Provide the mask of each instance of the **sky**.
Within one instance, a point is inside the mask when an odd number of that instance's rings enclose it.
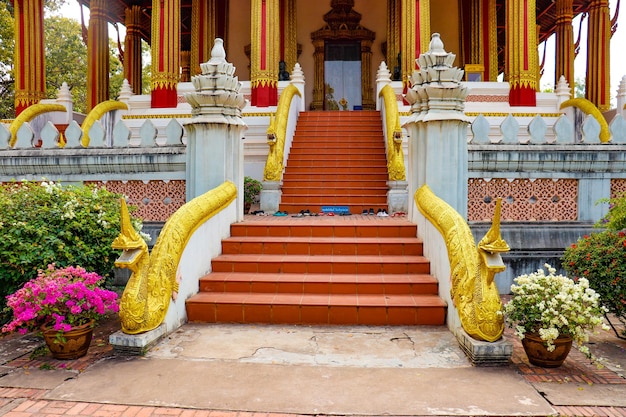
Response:
[[[622,77],[626,76],[626,52],[624,54],[626,42],[626,7],[622,5],[618,19],[618,26],[616,31],[611,40],[611,51],[610,55],[611,63],[611,72],[610,77],[611,81],[610,92],[612,98],[612,102],[615,103],[615,97]],[[548,41],[539,47],[540,59],[541,61],[544,48],[547,48],[543,75],[540,82],[541,89],[554,88],[555,79],[554,74],[554,55],[555,41],[553,35]],[[580,51],[575,61],[575,78],[579,78],[584,79],[586,68],[586,64],[587,20],[583,23],[581,31]],[[72,17],[80,22],[80,10],[76,0],[67,0],[66,5],[61,9],[61,14],[67,17]],[[618,0],[609,0],[611,15],[613,18]],[[117,39],[117,34],[113,26],[109,25],[109,31],[110,35],[113,39]],[[578,19],[575,20],[574,27],[574,37],[578,37]],[[89,10],[84,8],[85,23],[88,23]],[[124,32],[124,27],[120,26],[120,36],[123,42]]]

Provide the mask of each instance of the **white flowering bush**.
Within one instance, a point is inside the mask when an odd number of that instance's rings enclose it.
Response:
[[[549,351],[555,350],[554,341],[560,336],[567,336],[571,337],[576,347],[588,357],[593,358],[588,348],[585,344],[589,339],[588,332],[600,325],[607,330],[609,328],[603,324],[603,317],[606,311],[599,301],[599,295],[590,287],[587,279],[581,278],[576,281],[562,275],[556,275],[556,269],[546,264],[547,276],[542,268],[533,273],[517,277],[511,288],[512,298],[504,307],[507,325],[514,329],[517,336],[523,339],[526,334],[534,333],[539,335]]]

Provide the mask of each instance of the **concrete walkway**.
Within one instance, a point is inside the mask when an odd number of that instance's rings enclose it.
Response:
[[[154,416],[158,415],[228,417],[303,415],[424,416],[470,416],[626,415],[626,379],[621,375],[620,350],[626,361],[626,344],[615,344],[617,357],[612,359],[611,368],[597,369],[575,351],[564,365],[553,371],[528,365],[518,343],[510,366],[494,368],[472,367],[449,331],[442,327],[335,327],[220,325],[189,324],[157,345],[144,357],[126,357],[110,353],[79,372],[58,366],[52,370],[5,366],[0,382],[0,415],[11,417],[44,416]],[[3,340],[0,355],[14,356],[29,350],[27,341],[22,342],[22,351],[17,347],[7,349]]]

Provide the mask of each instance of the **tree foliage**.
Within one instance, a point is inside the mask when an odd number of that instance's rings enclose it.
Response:
[[[14,26],[12,14],[8,0],[0,0],[0,119],[10,118],[14,118],[14,102],[13,65],[13,55],[14,47],[13,26]]]
[[[75,20],[59,16],[52,16],[45,19],[44,33],[45,38],[46,80],[46,94],[48,98],[55,98],[62,84],[66,82],[71,91],[74,102],[74,111],[84,112],[86,108],[86,98],[87,48],[82,39],[81,32],[81,25]]]

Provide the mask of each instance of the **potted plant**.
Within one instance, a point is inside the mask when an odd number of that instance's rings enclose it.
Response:
[[[563,269],[573,278],[584,277],[588,279],[590,286],[601,296],[601,304],[611,313],[605,317],[618,338],[626,339],[626,197],[626,193],[618,197],[608,200],[600,200],[600,202],[609,204],[608,213],[594,226],[603,230],[585,235],[576,242],[566,248],[562,260]],[[622,325],[621,333],[612,322],[613,318],[617,319]]]
[[[522,339],[522,343],[531,364],[546,367],[559,367],[567,356],[573,344],[589,358],[594,359],[585,343],[588,341],[588,332],[600,324],[604,329],[609,328],[603,324],[604,307],[599,304],[599,295],[589,287],[589,283],[584,277],[575,282],[564,275],[556,275],[556,269],[546,264],[547,276],[542,268],[531,274],[518,276],[511,287],[512,299],[503,307],[507,324],[515,330],[515,334]]]
[[[260,193],[262,189],[262,183],[252,177],[246,176],[244,179],[244,213],[248,213],[252,205],[253,204],[259,202]]]
[[[118,311],[117,293],[100,287],[105,279],[93,272],[87,272],[84,268],[72,266],[57,268],[52,264],[45,270],[39,270],[37,277],[25,283],[23,287],[7,297],[7,306],[13,311],[13,319],[2,328],[3,332],[17,331],[23,334],[33,330],[41,331],[45,341],[53,356],[59,359],[73,359],[86,355],[90,343],[94,325],[106,314]]]

